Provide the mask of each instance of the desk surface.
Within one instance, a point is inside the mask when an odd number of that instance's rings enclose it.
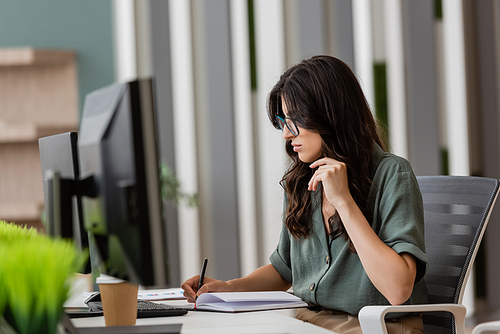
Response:
[[[233,314],[229,313],[208,312],[198,311],[190,311],[187,315],[174,317],[152,318],[137,319],[136,325],[151,325],[172,324],[183,323],[181,333],[187,334],[204,333],[236,334],[241,333],[276,333],[284,334],[289,333],[328,334],[332,334],[332,332],[320,327],[307,323],[301,321],[294,318],[295,310],[280,310],[278,311],[269,311],[249,312]],[[88,327],[105,326],[104,317],[99,317],[71,319],[75,327]],[[186,301],[178,301],[161,302],[163,303],[175,306],[181,306],[186,304]]]

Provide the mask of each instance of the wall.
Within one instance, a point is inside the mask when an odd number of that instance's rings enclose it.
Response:
[[[0,47],[9,47],[30,46],[38,48],[55,48],[72,49],[77,52],[80,104],[80,110],[86,93],[114,82],[114,70],[112,6],[111,1],[94,0],[76,1],[52,0],[7,1],[3,0],[0,4]]]

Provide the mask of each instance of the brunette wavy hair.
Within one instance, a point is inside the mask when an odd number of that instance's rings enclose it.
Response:
[[[300,127],[320,134],[322,141],[322,152],[324,156],[337,160],[346,164],[349,183],[349,190],[354,200],[368,221],[372,221],[372,215],[367,205],[367,199],[372,181],[372,150],[375,142],[385,150],[376,122],[355,75],[345,63],[334,57],[321,55],[307,59],[285,70],[268,96],[268,115],[275,128],[280,129],[275,116],[283,116],[282,102],[286,104],[287,115]],[[292,162],[280,183],[284,189],[287,197],[287,204],[285,212],[285,223],[291,234],[297,238],[307,238],[311,229],[311,217],[314,210],[308,184],[314,172],[307,163],[300,161],[291,144],[291,140],[286,140],[286,151]],[[335,214],[327,219],[331,227],[333,239],[341,236],[349,242],[350,249],[355,252],[353,245],[338,214]]]

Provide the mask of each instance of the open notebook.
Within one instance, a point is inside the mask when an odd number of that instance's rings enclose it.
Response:
[[[265,291],[261,292],[232,292],[210,293],[205,293],[199,296],[195,305],[195,309],[200,310],[226,312],[237,312],[252,311],[267,310],[289,308],[307,307],[308,305],[300,298],[289,293],[281,291]]]

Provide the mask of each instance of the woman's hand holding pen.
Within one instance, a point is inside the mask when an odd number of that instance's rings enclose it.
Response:
[[[188,302],[193,303],[196,301],[196,297],[204,293],[209,292],[224,292],[231,291],[228,283],[224,281],[218,280],[213,279],[205,276],[204,279],[203,286],[198,290],[200,275],[196,275],[189,279],[184,282],[181,287],[184,291],[184,295],[187,299]]]
[[[334,159],[326,157],[315,161],[309,166],[312,168],[318,168],[315,172],[309,183],[308,191],[316,191],[321,181],[327,200],[336,208],[351,197],[348,184],[347,168],[345,164]]]
[[[285,291],[290,288],[291,284],[284,279],[276,270],[271,263],[257,269],[245,277],[234,279],[227,281],[216,280],[205,276],[202,287],[198,290],[200,275],[194,276],[183,283],[181,287],[184,291],[184,296],[187,298],[188,302],[194,303],[196,301],[196,297],[207,292],[223,292],[246,291],[275,291],[280,290]]]

